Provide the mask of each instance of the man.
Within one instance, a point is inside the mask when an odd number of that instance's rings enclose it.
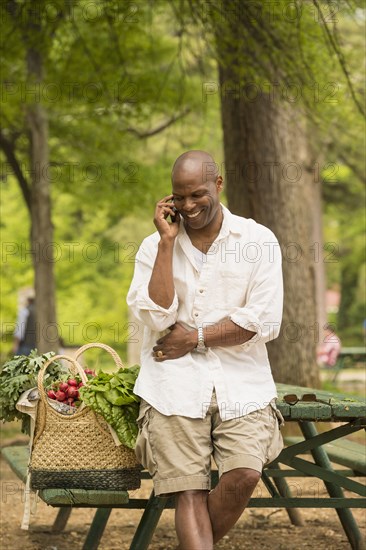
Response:
[[[144,240],[136,257],[135,274],[126,300],[135,315],[145,326],[141,358],[141,369],[134,391],[142,398],[139,420],[139,434],[136,447],[137,457],[153,476],[155,495],[176,494],[176,528],[180,550],[208,550],[227,533],[241,515],[259,479],[264,464],[275,459],[283,445],[279,427],[280,415],[275,406],[276,390],[271,373],[265,343],[278,335],[281,320],[283,295],[280,248],[272,231],[251,220],[232,215],[219,201],[223,181],[211,156],[203,151],[187,151],[176,160],[172,173],[172,194],[157,202],[154,219],[157,231]],[[220,481],[214,490],[210,491],[211,455],[219,468]]]
[[[336,365],[339,354],[341,350],[341,342],[338,336],[336,335],[332,325],[327,323],[324,327],[324,331],[325,335],[322,343],[319,347],[317,355],[317,359],[318,365],[327,368],[332,368]]]
[[[20,309],[17,320],[15,330],[13,336],[13,353],[16,355],[29,355],[32,349],[36,349],[36,321],[35,300],[33,296],[29,296],[27,300],[27,305]]]

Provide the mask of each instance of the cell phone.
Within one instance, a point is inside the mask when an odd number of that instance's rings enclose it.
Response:
[[[178,213],[177,209],[174,207],[173,206],[173,210],[175,214],[174,215],[170,215],[171,222],[173,223],[177,222],[177,218],[179,214]]]

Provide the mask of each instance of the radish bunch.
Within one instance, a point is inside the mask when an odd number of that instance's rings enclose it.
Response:
[[[58,381],[52,384],[51,389],[48,390],[47,393],[48,398],[61,402],[70,406],[74,407],[80,404],[79,397],[79,388],[83,386],[83,383],[78,375],[76,377],[68,379],[64,381]],[[86,368],[84,371],[88,378],[93,377],[96,375],[95,371]]]

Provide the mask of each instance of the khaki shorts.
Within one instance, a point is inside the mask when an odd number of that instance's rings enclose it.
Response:
[[[280,427],[283,423],[283,417],[276,408],[274,399],[267,407],[244,416],[223,422],[220,417],[215,391],[205,419],[172,415],[168,416],[160,413],[145,401],[141,401],[140,414],[138,419],[139,431],[136,446],[136,455],[138,460],[149,472],[153,479],[155,494],[159,495],[188,490],[211,490],[211,456],[219,469],[219,476],[235,468],[251,468],[261,473],[264,465],[275,459],[284,447]]]

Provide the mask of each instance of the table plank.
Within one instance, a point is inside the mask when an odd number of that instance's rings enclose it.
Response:
[[[342,347],[340,352],[339,356],[356,355],[366,355],[366,348],[364,347]]]
[[[1,449],[1,453],[9,465],[12,470],[16,475],[24,483],[26,483],[27,473],[27,468],[29,457],[29,447],[23,445],[19,446],[14,445],[7,447]]]
[[[63,489],[59,488],[55,489],[42,489],[39,493],[40,498],[47,504],[55,507],[66,506],[89,507],[96,507],[100,508],[107,507],[116,507],[127,504],[129,501],[129,495],[127,491],[113,491],[93,490],[71,489]]]
[[[277,383],[276,385],[278,394],[277,406],[286,420],[333,421],[340,421],[342,422],[360,418],[366,418],[366,399],[359,397],[351,396],[347,394],[330,392],[315,388],[307,388],[301,386]],[[327,403],[311,402],[299,402],[294,405],[290,405],[283,400],[283,396],[287,394],[296,394],[298,398],[310,393],[314,393],[318,399]]]
[[[64,489],[58,488],[56,489],[44,489],[40,491],[40,497],[49,505],[57,507],[64,506],[93,507],[113,507],[123,505],[129,503],[129,496],[127,491],[112,491],[94,490],[72,489]],[[3,456],[15,474],[25,483],[27,475],[27,466],[29,458],[29,448],[23,445],[21,446],[12,446],[6,447],[1,450]]]

